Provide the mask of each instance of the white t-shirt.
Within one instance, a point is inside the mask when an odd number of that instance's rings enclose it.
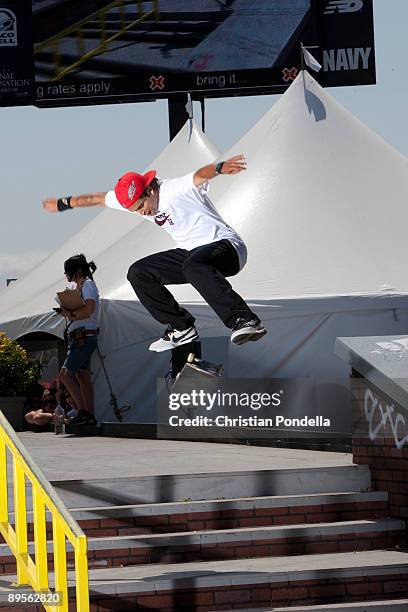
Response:
[[[178,248],[189,250],[224,239],[228,239],[236,249],[241,270],[246,263],[247,257],[247,250],[244,242],[237,232],[224,221],[216,209],[208,196],[209,186],[208,181],[196,188],[193,181],[194,172],[179,178],[159,180],[160,187],[159,198],[159,209],[155,215],[142,217],[161,227],[169,233],[176,242]],[[127,212],[132,212],[121,206],[113,190],[106,193],[105,202],[108,207]]]
[[[78,328],[83,327],[87,329],[94,329],[98,328],[99,323],[100,309],[100,304],[99,293],[95,283],[91,279],[87,278],[84,282],[82,288],[81,294],[84,301],[91,299],[95,301],[95,307],[93,312],[91,316],[86,319],[82,319],[77,321],[73,320],[69,327],[70,332]],[[73,288],[77,288],[76,286]]]

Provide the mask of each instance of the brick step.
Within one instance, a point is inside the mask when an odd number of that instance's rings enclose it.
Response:
[[[89,537],[129,535],[222,529],[278,525],[324,523],[352,520],[371,520],[389,517],[387,492],[347,492],[343,493],[273,496],[196,501],[97,507],[91,508],[75,508],[70,510],[73,517]],[[27,512],[29,539],[33,538],[32,512]],[[48,537],[51,537],[52,528],[49,522],[47,526]],[[11,522],[15,521],[11,513]]]
[[[380,548],[393,548],[402,545],[405,533],[405,522],[389,518],[373,521],[352,521],[336,523],[249,528],[226,530],[187,532],[165,534],[88,538],[88,558],[90,567],[111,567],[158,563],[182,563],[194,561],[203,561],[290,555],[300,555],[369,550]],[[0,573],[14,573],[17,568],[6,544],[0,546]],[[52,567],[52,541],[48,542],[49,560]],[[73,553],[68,552],[68,559],[72,568]],[[30,555],[34,553],[34,546],[32,542],[29,546]],[[68,543],[67,550],[72,551],[72,546]]]
[[[229,608],[230,612],[408,612],[408,599],[397,599],[395,600],[386,600],[380,601],[343,603],[307,606],[298,606],[287,608],[277,607],[259,608]],[[223,608],[218,608],[219,612],[227,609]]]
[[[288,612],[292,612],[291,606],[367,601],[394,600],[397,593],[401,598],[408,598],[408,555],[399,551],[380,550],[364,552],[300,556],[185,563],[175,565],[167,564],[158,564],[100,569],[91,569],[89,575],[90,580],[91,612],[110,610],[132,610],[143,609],[163,612],[232,610],[230,608],[259,607],[288,607]],[[17,576],[2,576],[2,587],[6,588]],[[69,571],[69,582],[74,594],[74,573]]]

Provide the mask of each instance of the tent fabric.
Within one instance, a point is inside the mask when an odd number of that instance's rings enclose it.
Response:
[[[223,217],[244,239],[248,248],[248,264],[231,282],[262,320],[269,332],[261,341],[238,347],[230,343],[229,332],[193,288],[187,285],[169,288],[196,317],[203,344],[203,358],[224,363],[227,376],[238,378],[285,377],[313,377],[316,381],[316,392],[321,402],[333,409],[344,409],[348,404],[348,368],[334,353],[334,343],[337,336],[390,335],[405,333],[408,325],[408,282],[406,273],[405,232],[408,214],[407,202],[408,188],[407,160],[335,101],[308,73],[303,72],[280,99],[222,158],[244,152],[248,161],[248,170],[235,176],[217,177],[211,184],[211,198]],[[119,402],[133,404],[125,418],[129,421],[149,421],[155,418],[156,379],[169,371],[170,353],[150,354],[147,347],[163,330],[136,300],[126,277],[126,271],[132,262],[151,253],[175,247],[168,235],[152,224],[141,222],[100,248],[96,258],[98,269],[95,278],[103,298],[101,348]],[[0,327],[16,338],[32,329],[61,335],[60,323],[47,312],[56,284],[52,285],[44,288],[47,300],[33,286],[31,293],[8,296],[7,308],[0,311]],[[98,419],[111,419],[106,382],[96,355],[93,361]]]
[[[348,387],[349,367],[333,353],[336,337],[383,335],[396,335],[405,333],[408,328],[407,296],[345,296],[347,297],[290,299],[269,301],[255,300],[248,303],[260,316],[269,333],[260,341],[239,347],[231,344],[228,331],[208,306],[201,304],[190,304],[189,309],[196,318],[203,346],[203,357],[216,363],[223,363],[226,377],[235,378],[282,378],[311,377],[315,382],[317,399],[324,412],[348,409],[350,402]],[[163,379],[170,369],[171,352],[153,353],[147,350],[148,345],[162,333],[162,328],[137,301],[102,299],[102,309],[100,348],[119,405],[130,404],[132,409],[124,414],[124,422],[156,422],[156,393],[157,379]],[[47,313],[0,325],[13,338],[19,338],[32,331],[44,331],[62,337],[63,328],[60,318]],[[109,405],[109,390],[98,355],[94,354],[92,361],[94,380],[96,415],[99,420],[115,420]]]
[[[334,354],[335,339],[340,336],[391,334],[404,333],[408,328],[408,309],[406,296],[362,297],[289,299],[272,301],[255,300],[248,303],[262,319],[269,333],[260,341],[240,346],[232,345],[228,331],[206,304],[190,304],[189,309],[196,318],[202,342],[203,357],[215,363],[223,363],[225,375],[231,378],[310,378],[315,380],[317,401],[324,414],[346,409],[350,404],[348,385],[349,370],[347,365]],[[131,403],[132,409],[124,415],[124,421],[155,422],[157,379],[162,379],[171,368],[171,352],[155,353],[147,351],[148,345],[162,333],[162,328],[137,301],[102,300],[102,325],[110,331],[102,335],[100,344],[102,353],[106,355],[105,363],[112,380],[121,405]],[[97,355],[93,363],[99,419],[113,420],[107,399],[107,386]]]
[[[235,176],[219,177],[211,182],[210,196],[222,216],[243,237],[248,249],[248,263],[242,272],[232,280],[233,287],[247,299],[263,299],[358,295],[376,295],[408,293],[408,281],[405,236],[408,219],[408,163],[406,159],[343,107],[306,72],[302,72],[280,100],[244,135],[222,157],[245,153],[249,169]],[[126,241],[113,245],[101,255],[102,271],[98,279],[105,298],[116,299],[135,299],[121,262],[129,259],[128,252],[142,256],[174,247],[170,238],[151,224],[144,223],[128,235]],[[201,298],[191,286],[174,287],[174,294],[181,301],[200,302]]]
[[[53,306],[55,294],[64,286],[63,263],[67,258],[77,253],[84,252],[89,260],[94,259],[100,268],[99,255],[114,244],[120,245],[122,239],[140,225],[147,225],[139,215],[132,215],[105,208],[97,216],[63,245],[20,279],[0,292],[0,322],[13,320],[49,311]],[[171,178],[194,170],[218,158],[219,152],[194,122],[187,121],[175,138],[169,143],[156,159],[151,162],[146,170],[151,168],[156,169],[158,174]],[[98,281],[98,271],[95,278],[102,296],[103,290]],[[80,211],[73,210],[64,214],[80,214]],[[133,262],[133,255],[129,252],[128,263]]]

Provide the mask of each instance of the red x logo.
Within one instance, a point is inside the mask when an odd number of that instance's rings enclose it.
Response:
[[[150,89],[153,91],[157,89],[162,90],[165,88],[165,78],[161,75],[157,77],[154,76],[150,77],[149,82],[150,80]]]
[[[290,68],[292,69],[284,68],[282,71],[283,77],[283,81],[287,82],[292,81],[294,81],[298,75],[298,69],[294,67]]]

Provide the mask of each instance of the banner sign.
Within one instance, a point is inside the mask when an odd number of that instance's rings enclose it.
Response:
[[[373,0],[223,0],[218,2],[182,0],[109,0],[32,0],[32,12],[35,71],[35,104],[39,106],[56,106],[150,100],[170,97],[178,93],[190,92],[193,98],[280,93],[289,87],[302,68],[301,43],[305,46],[323,67],[315,76],[323,86],[371,84],[376,83],[373,14]],[[27,27],[29,1],[8,0],[0,15],[0,52],[7,61],[4,65],[10,81],[27,82],[32,62],[31,36],[22,30]]]
[[[373,16],[373,9],[372,0],[321,0],[319,15],[318,31],[319,43],[318,58],[323,67],[321,82],[324,86],[342,86],[375,84],[376,80]]]
[[[34,84],[34,67],[32,37],[32,19],[30,2],[21,0],[0,1],[0,106],[21,105],[32,104]]]

